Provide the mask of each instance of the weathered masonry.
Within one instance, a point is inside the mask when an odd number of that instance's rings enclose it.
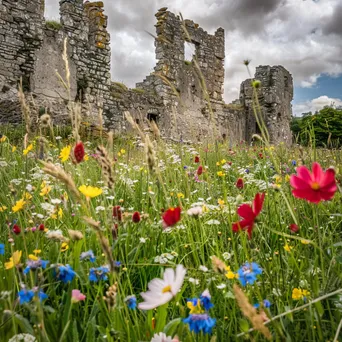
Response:
[[[213,34],[208,33],[191,20],[185,20],[163,8],[156,13],[156,27],[157,35],[155,41],[157,62],[154,71],[132,89],[110,79],[111,59],[110,36],[107,30],[108,17],[104,14],[103,1],[83,3],[83,0],[60,0],[60,23],[46,22],[44,16],[44,0],[0,0],[0,123],[17,123],[22,120],[17,95],[18,85],[21,79],[30,105],[37,118],[44,112],[50,113],[55,123],[65,123],[68,119],[68,99],[81,102],[84,121],[96,122],[98,108],[102,107],[106,126],[119,132],[125,130],[124,112],[129,111],[140,125],[150,120],[156,121],[164,135],[175,139],[200,140],[214,130],[219,137],[224,135],[232,142],[251,139],[252,135],[259,132],[253,111],[253,90],[250,79],[241,84],[240,98],[232,104],[225,104],[223,100],[225,45],[225,33],[221,27]],[[254,77],[262,82],[258,94],[265,123],[269,131],[272,142],[291,142],[290,122],[292,113],[293,81],[289,72],[281,66],[259,66]],[[64,77],[65,73],[65,63],[63,59],[63,50],[66,37],[70,76],[70,92],[66,91],[56,76],[56,71]],[[186,56],[186,49],[190,46],[194,56]]]

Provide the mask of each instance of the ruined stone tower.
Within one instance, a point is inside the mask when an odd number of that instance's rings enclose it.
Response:
[[[33,115],[38,116],[47,111],[56,123],[67,123],[69,119],[68,104],[70,100],[82,103],[82,120],[98,123],[98,108],[102,108],[105,126],[118,132],[126,131],[124,112],[129,111],[137,122],[143,126],[151,120],[156,121],[163,135],[178,140],[200,140],[213,133],[218,137],[225,136],[232,144],[242,140],[250,141],[253,134],[260,133],[253,112],[252,80],[245,81],[241,86],[240,99],[232,104],[225,104],[223,98],[225,47],[225,34],[221,27],[211,35],[191,20],[184,20],[163,7],[156,14],[157,22],[155,26],[157,34],[155,41],[157,63],[153,72],[133,89],[129,89],[123,84],[110,80],[111,58],[110,38],[107,28],[108,19],[104,12],[104,5],[102,1],[83,3],[83,0],[60,0],[60,23],[46,22],[44,16],[45,0],[0,0],[0,122],[19,123],[22,119],[17,93],[18,85],[21,78]],[[291,142],[290,126],[293,85],[291,74],[281,66],[257,68],[255,78],[261,81],[261,87],[257,92],[262,111],[272,142]],[[56,75],[56,70],[66,81],[65,63],[63,55],[65,41],[67,49],[70,76],[68,82],[71,88],[67,91]],[[185,56],[187,47],[192,47],[192,56]],[[112,67],[119,68],[120,64]]]
[[[263,120],[266,126],[270,136],[270,140],[274,143],[284,142],[288,144],[292,143],[292,134],[290,128],[290,123],[292,115],[293,81],[291,74],[282,66],[260,66],[256,68],[255,80],[261,81],[261,87],[257,90],[259,102],[262,110]],[[253,93],[252,80],[248,79],[241,84],[240,101],[245,110],[246,116],[246,141],[249,141],[254,133],[260,132],[253,110]]]

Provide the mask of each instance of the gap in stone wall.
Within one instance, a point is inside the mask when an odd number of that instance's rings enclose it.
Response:
[[[190,62],[192,61],[194,56],[196,53],[196,47],[194,43],[189,42],[185,42],[184,47],[185,51],[184,52],[184,60]]]

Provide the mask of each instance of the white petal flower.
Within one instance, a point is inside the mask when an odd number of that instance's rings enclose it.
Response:
[[[182,286],[186,272],[186,270],[183,265],[177,265],[175,272],[173,268],[167,268],[164,273],[163,279],[156,278],[149,282],[148,287],[148,291],[140,294],[144,298],[144,302],[138,304],[139,309],[144,310],[150,310],[165,304],[171,300],[179,291]]]
[[[188,215],[191,216],[197,216],[201,215],[203,211],[202,208],[203,207],[198,206],[196,207],[190,208],[187,212]]]
[[[176,337],[174,338],[170,337],[163,333],[158,333],[160,334],[155,334],[152,339],[151,342],[179,342],[178,338]]]

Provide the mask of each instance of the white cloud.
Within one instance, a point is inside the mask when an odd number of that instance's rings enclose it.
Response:
[[[341,7],[341,0],[177,0],[172,1],[158,0],[104,0],[106,13],[109,17],[109,30],[111,34],[112,52],[112,79],[124,82],[132,87],[150,73],[155,64],[153,40],[145,31],[154,33],[156,19],[154,15],[158,8],[168,5],[170,10],[176,13],[182,12],[184,18],[189,18],[199,23],[205,30],[212,33],[220,26],[226,29],[226,67],[225,98],[227,102],[239,97],[239,84],[249,77],[246,69],[242,63],[243,59],[251,59],[251,70],[253,74],[257,65],[282,65],[292,73],[297,87],[311,87],[315,85],[319,76],[323,74],[336,76],[342,73],[342,51],[340,23],[338,11]],[[58,18],[58,7],[55,0],[46,0],[47,17]]]
[[[342,100],[337,98],[331,98],[325,95],[324,95],[309,101],[308,101],[294,105],[293,107],[293,111],[296,116],[300,116],[303,113],[311,112],[314,113],[322,109],[326,106],[329,106],[338,107],[342,106]]]

